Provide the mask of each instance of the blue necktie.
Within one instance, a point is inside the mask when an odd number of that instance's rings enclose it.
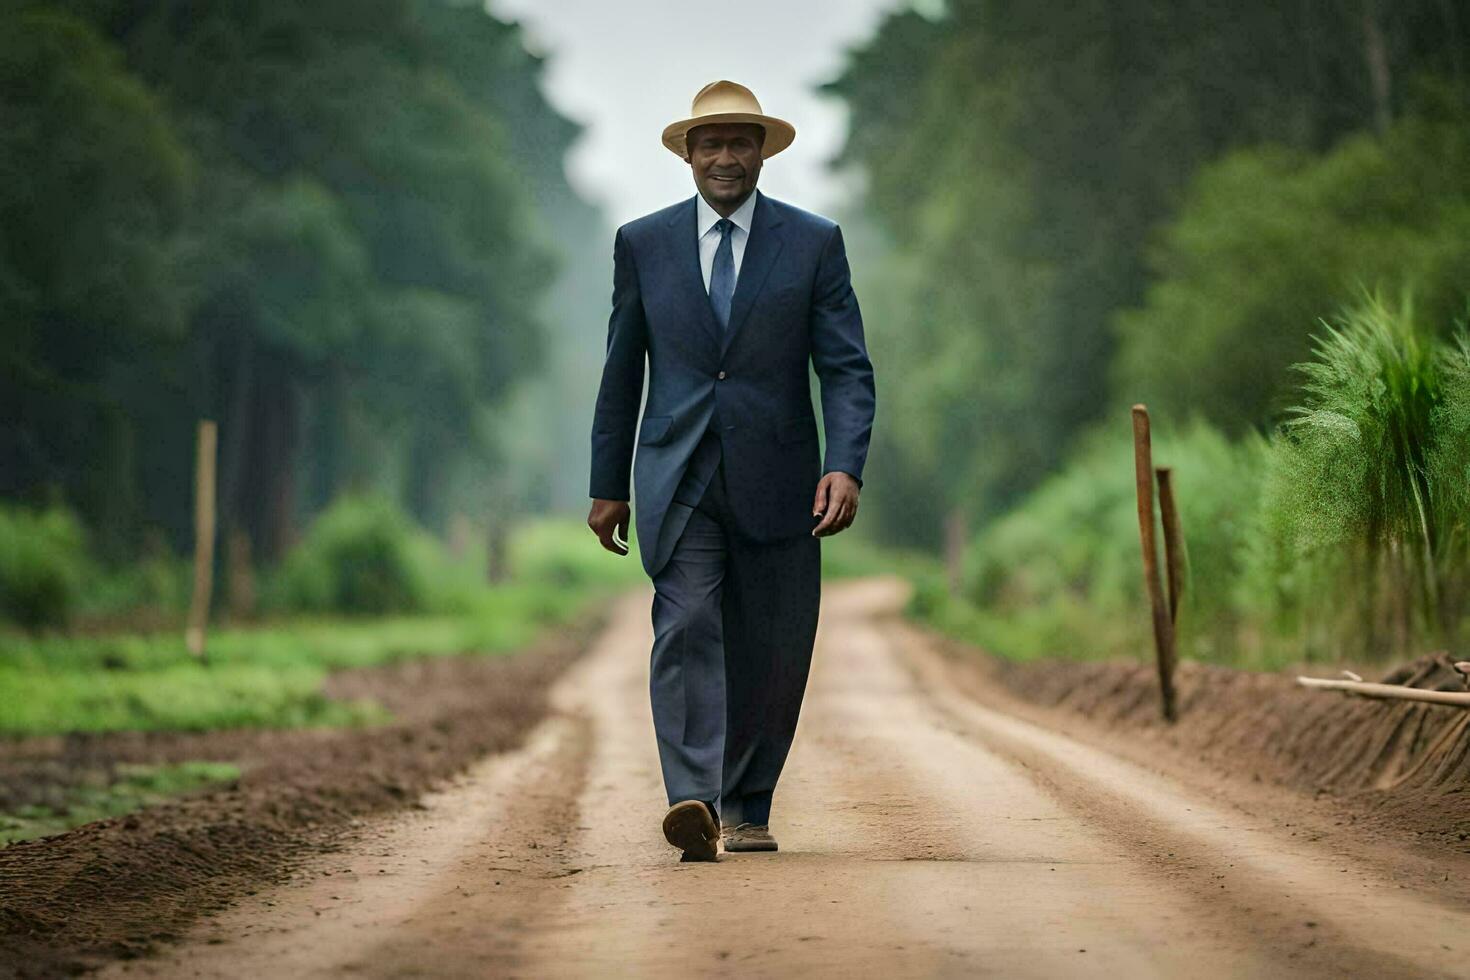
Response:
[[[711,305],[722,330],[727,329],[735,285],[735,274],[731,236],[734,226],[730,219],[720,218],[714,226],[721,232],[721,239],[714,256],[709,291]]]

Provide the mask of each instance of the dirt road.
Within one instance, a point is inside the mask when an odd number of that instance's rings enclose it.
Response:
[[[898,581],[870,580],[826,586],[813,679],[773,817],[781,853],[725,856],[718,865],[679,865],[658,832],[662,796],[646,690],[650,608],[645,594],[627,597],[587,658],[559,683],[555,712],[521,751],[486,761],[411,814],[368,827],[350,850],[314,860],[288,887],[249,897],[156,959],[113,966],[113,976],[863,976],[1337,976],[1470,975],[1470,912],[1410,891],[1337,854],[1280,835],[1246,813],[1201,800],[1161,776],[1075,740],[975,703],[946,682],[947,666],[912,633],[887,621],[903,598]]]

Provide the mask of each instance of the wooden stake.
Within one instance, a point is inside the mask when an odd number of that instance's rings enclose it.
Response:
[[[1300,676],[1296,679],[1299,685],[1311,688],[1341,691],[1376,698],[1411,700],[1466,708],[1470,708],[1470,693],[1449,692],[1398,685],[1347,680],[1325,679]]]
[[[1164,719],[1173,722],[1176,717],[1175,694],[1173,680],[1175,661],[1173,626],[1164,597],[1159,575],[1154,516],[1154,497],[1149,416],[1145,405],[1139,404],[1132,407],[1137,502],[1145,586],[1150,605]]]
[[[1172,470],[1168,467],[1156,467],[1155,471],[1164,544],[1166,579],[1168,590],[1168,605],[1171,624],[1177,626],[1178,611],[1184,591],[1184,542],[1180,516],[1176,506],[1172,482]]]
[[[216,464],[217,433],[216,422],[209,420],[201,420],[198,427],[195,499],[195,529],[196,535],[193,589],[186,633],[186,646],[195,657],[204,658],[206,631],[211,601],[215,529]]]
[[[963,591],[963,581],[964,559],[968,536],[966,513],[961,507],[952,507],[947,514],[944,523],[944,555],[948,588],[950,596],[960,596]]]

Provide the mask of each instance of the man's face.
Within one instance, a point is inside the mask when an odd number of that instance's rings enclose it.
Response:
[[[762,164],[761,150],[765,133],[764,127],[751,123],[718,123],[696,126],[689,130],[686,139],[687,151],[697,188],[712,205],[725,204],[737,207],[756,186]]]

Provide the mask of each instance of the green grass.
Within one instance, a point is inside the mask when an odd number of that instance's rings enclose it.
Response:
[[[59,833],[86,823],[123,815],[182,794],[231,782],[239,777],[239,768],[227,763],[197,761],[171,765],[120,765],[112,778],[58,788],[54,799],[45,804],[28,805],[11,812],[0,812],[0,845]]]
[[[945,578],[935,574],[913,578],[914,590],[905,613],[916,622],[997,655],[1023,662],[1053,656],[1079,660],[1101,659],[1134,653],[1148,623],[1134,624],[1114,616],[1099,616],[1096,609],[1082,598],[1061,593],[1034,604],[1001,609],[979,605],[962,596],[950,595]]]
[[[586,528],[564,521],[543,521],[527,526],[512,540],[511,559],[515,580],[491,587],[467,576],[454,587],[453,612],[381,618],[295,618],[259,627],[216,630],[210,634],[207,664],[191,657],[178,633],[94,635],[0,633],[0,737],[127,730],[207,730],[242,726],[287,728],[381,723],[388,716],[376,704],[334,702],[321,694],[322,682],[331,671],[384,664],[411,658],[469,653],[502,654],[527,646],[547,628],[566,622],[591,603],[643,578],[634,556],[619,558],[601,551]]]

